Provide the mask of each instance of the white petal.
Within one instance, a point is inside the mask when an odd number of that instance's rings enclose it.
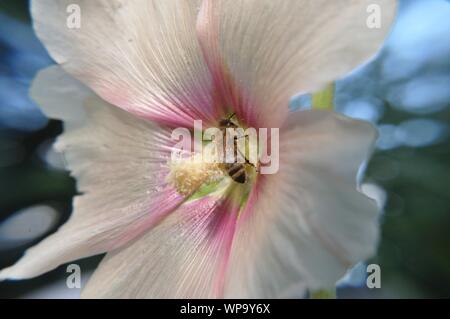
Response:
[[[229,254],[237,214],[235,208],[222,199],[207,197],[183,205],[158,225],[142,237],[127,247],[108,254],[93,275],[82,293],[82,297],[87,298],[211,298],[220,297],[223,293],[223,277]]]
[[[124,109],[144,117],[158,120],[173,124],[193,125],[192,119],[212,120],[216,118],[217,106],[212,103],[210,74],[203,59],[195,31],[195,23],[200,0],[179,1],[175,0],[136,0],[132,1],[114,0],[33,0],[31,9],[35,30],[53,58],[72,74],[90,86],[93,90],[107,101]],[[69,11],[77,4],[80,9],[80,28],[69,28],[74,26],[76,11]]]
[[[82,106],[87,98],[95,96],[94,92],[74,78],[68,75],[60,66],[51,66],[37,74],[33,82],[30,93],[32,97],[39,105],[44,114],[49,118],[54,119],[59,119],[64,120],[64,126],[66,130],[84,125],[87,120],[86,112]]]
[[[263,127],[278,127],[287,114],[289,100],[295,93],[312,91],[345,74],[375,54],[379,48],[388,31],[395,14],[396,0],[285,0],[281,1],[265,0],[205,0],[198,21],[198,28],[202,45],[214,75],[221,67],[224,75],[231,77],[243,97],[238,107],[240,117],[251,123],[256,122]],[[366,22],[370,16],[368,12],[374,5],[380,8],[381,28],[369,28]]]
[[[80,97],[89,90],[71,95],[61,94],[75,91],[81,84],[63,77],[69,77],[60,67],[53,67],[41,72],[33,84],[32,93],[39,103],[46,104],[45,110],[50,116],[57,115],[68,122],[64,132],[57,142],[57,148],[63,152],[71,173],[77,178],[77,189],[82,194],[74,198],[72,217],[59,230],[29,250],[15,265],[0,272],[0,279],[11,278],[27,278],[39,275],[69,261],[101,253],[118,247],[138,236],[158,222],[181,202],[182,198],[171,188],[165,184],[167,158],[170,154],[168,148],[170,135],[165,129],[137,118],[93,96],[87,99],[83,108]],[[81,121],[78,114],[85,113],[85,122]],[[67,107],[71,109],[67,114],[62,110]]]
[[[377,221],[377,208],[374,202],[357,191],[355,182],[357,169],[370,152],[375,136],[374,130],[369,124],[345,118],[331,112],[317,111],[306,111],[291,114],[289,123],[280,136],[280,171],[274,175],[263,175],[254,194],[250,200],[250,208],[242,214],[237,226],[237,232],[232,248],[232,253],[226,279],[227,284],[225,296],[242,297],[274,297],[285,296],[297,287],[301,293],[304,288],[315,289],[332,287],[351,265],[372,255],[376,247],[378,234]]]

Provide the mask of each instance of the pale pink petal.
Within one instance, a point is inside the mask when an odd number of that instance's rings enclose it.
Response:
[[[80,194],[74,198],[72,216],[59,230],[29,250],[15,265],[0,272],[0,278],[27,278],[39,275],[69,261],[115,249],[137,237],[157,223],[180,204],[184,199],[165,183],[165,177],[168,171],[167,162],[170,150],[170,133],[165,129],[140,119],[103,101],[95,96],[85,99],[85,108],[80,103],[85,95],[89,95],[89,91],[58,67],[52,67],[41,72],[33,84],[32,95],[40,103],[48,116],[60,115],[65,122],[65,133],[57,140],[56,148],[64,154],[68,168],[77,180],[77,188]],[[81,115],[85,113],[84,122]]]
[[[184,204],[141,238],[125,248],[109,253],[105,258],[89,281],[82,293],[82,298],[215,298],[223,296],[224,276],[227,264],[237,216],[238,207],[223,197],[216,197],[210,196]]]
[[[194,118],[210,122],[217,119],[220,106],[213,103],[210,74],[202,56],[195,30],[195,24],[200,0],[163,0],[136,0],[132,1],[112,0],[34,0],[31,4],[31,11],[36,32],[48,50],[51,56],[69,72],[88,85],[106,101],[145,118],[152,119],[179,126],[192,126]],[[73,22],[74,4],[80,7],[80,28],[69,28],[66,21]]]
[[[203,51],[219,91],[229,98],[228,102],[236,109],[239,117],[254,127],[280,127],[283,120],[287,115],[289,99],[296,93],[303,91],[313,91],[351,70],[375,54],[379,48],[388,31],[395,14],[396,0],[285,0],[281,1],[267,0],[204,0],[198,19],[197,26]],[[374,5],[381,9],[381,28],[369,28],[366,22]]]
[[[292,114],[280,137],[280,169],[276,175],[262,175],[245,211],[238,222],[226,279],[225,297],[287,297],[293,293],[302,294],[307,289],[331,288],[350,266],[373,255],[375,251],[378,235],[377,210],[376,203],[357,191],[356,176],[357,169],[370,153],[376,135],[372,125],[349,119],[334,113],[322,111],[306,111]]]

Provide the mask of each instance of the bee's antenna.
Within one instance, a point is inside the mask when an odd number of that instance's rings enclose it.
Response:
[[[234,116],[235,118],[236,113],[232,113],[228,118],[228,120],[231,120]]]

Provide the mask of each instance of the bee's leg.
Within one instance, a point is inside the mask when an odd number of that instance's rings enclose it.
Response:
[[[245,159],[247,164],[248,164],[254,167],[255,170],[258,174],[259,172],[259,170],[257,166],[249,161],[248,159]]]
[[[256,172],[259,173],[259,170],[257,166],[249,161],[248,159],[245,159],[247,164],[248,164],[254,167]]]
[[[251,162],[246,158],[244,157],[247,164],[248,164],[254,167],[255,170],[258,174],[259,172],[259,170],[257,166]]]
[[[257,166],[248,160],[246,156],[242,152],[242,151],[237,148],[237,150],[241,155],[244,159],[246,164],[248,164],[254,167],[257,173],[258,171],[259,173],[259,170]],[[235,141],[239,138],[235,136]],[[242,137],[247,137],[248,135],[244,136]]]

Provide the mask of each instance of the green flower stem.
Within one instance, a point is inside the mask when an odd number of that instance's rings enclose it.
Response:
[[[326,86],[323,90],[316,93],[312,95],[312,109],[334,110],[335,83],[333,82]],[[336,299],[336,290],[333,288],[329,289],[322,289],[315,291],[310,291],[310,299]]]
[[[323,90],[313,94],[312,97],[312,108],[315,109],[322,109],[333,110],[334,108],[335,83],[333,81],[332,83],[326,86]]]
[[[333,289],[323,289],[315,291],[310,292],[310,299],[336,299],[336,290],[332,288]]]

